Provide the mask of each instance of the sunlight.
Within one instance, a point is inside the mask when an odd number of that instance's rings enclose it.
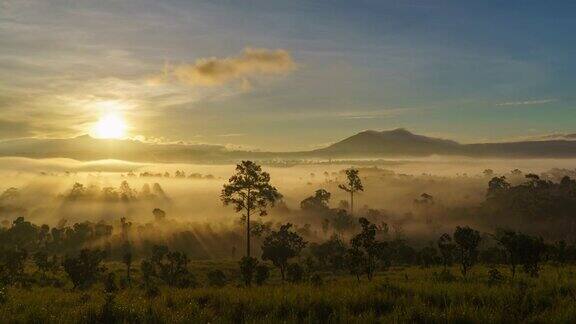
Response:
[[[124,137],[126,132],[126,125],[124,121],[121,117],[114,113],[108,113],[100,118],[93,128],[92,135],[97,138],[108,139],[118,139]]]

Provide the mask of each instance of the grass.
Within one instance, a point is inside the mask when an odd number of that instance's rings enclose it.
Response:
[[[539,278],[530,278],[521,273],[512,281],[509,275],[500,282],[491,282],[488,276],[488,268],[477,266],[465,280],[452,268],[455,278],[444,279],[438,276],[440,268],[421,269],[416,267],[397,267],[378,274],[371,283],[364,279],[358,283],[355,278],[344,274],[336,276],[325,274],[323,283],[319,287],[309,283],[292,284],[282,283],[275,277],[270,284],[259,287],[243,287],[233,282],[222,288],[203,287],[192,289],[172,289],[162,286],[160,296],[153,299],[146,298],[142,289],[135,287],[121,290],[110,299],[99,285],[85,291],[74,291],[68,286],[63,289],[54,287],[10,288],[6,289],[6,300],[0,307],[1,322],[38,323],[86,323],[109,322],[144,323],[260,323],[266,322],[305,323],[329,322],[334,323],[369,323],[373,322],[392,323],[512,323],[516,322],[537,323],[576,323],[576,285],[574,267],[568,267],[558,272],[554,267],[546,267]],[[206,280],[202,273],[216,267],[232,274],[236,266],[235,262],[193,262],[199,280]],[[122,270],[114,264],[111,269]],[[500,268],[504,274],[508,274],[505,268]]]

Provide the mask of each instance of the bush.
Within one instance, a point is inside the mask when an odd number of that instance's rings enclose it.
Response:
[[[63,264],[65,271],[73,283],[74,288],[87,288],[93,284],[97,279],[100,273],[105,272],[105,267],[101,265],[104,255],[102,251],[98,250],[82,249],[78,257],[66,257],[66,258]]]
[[[241,278],[245,285],[250,286],[257,266],[259,261],[255,258],[251,257],[243,257],[240,262],[240,272]]]
[[[104,282],[104,288],[106,293],[115,293],[117,290],[118,292],[118,286],[117,286],[115,281],[115,277],[114,273],[108,273]]]
[[[296,263],[293,263],[288,266],[287,271],[287,280],[290,282],[294,283],[302,281],[304,273],[303,269],[300,265]]]
[[[210,286],[221,287],[225,286],[227,281],[227,279],[224,273],[220,270],[212,270],[207,274],[207,278]]]
[[[256,275],[255,280],[257,285],[262,285],[269,279],[270,271],[268,266],[264,264],[261,264],[256,267]]]
[[[323,283],[322,277],[318,274],[315,274],[311,276],[310,281],[314,286],[318,287],[322,285]]]
[[[503,276],[499,270],[495,268],[491,268],[488,273],[489,276],[488,283],[492,285],[501,283],[504,279],[504,277]]]

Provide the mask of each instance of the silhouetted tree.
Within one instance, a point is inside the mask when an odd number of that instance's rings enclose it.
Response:
[[[371,280],[376,269],[378,261],[384,258],[387,247],[386,242],[376,240],[376,234],[378,230],[377,226],[363,217],[358,220],[361,226],[361,232],[353,237],[350,242],[351,250],[355,251],[351,254],[356,257],[361,257],[361,264],[362,272]]]
[[[320,243],[310,243],[309,249],[312,255],[319,263],[322,267],[329,268],[333,270],[339,270],[344,268],[345,264],[346,251],[346,247],[343,241],[337,235],[333,235],[330,239],[324,242]]]
[[[218,287],[222,287],[226,285],[226,279],[227,281],[225,274],[220,270],[216,269],[211,271],[207,273],[207,278],[210,286]]]
[[[293,263],[288,266],[286,270],[287,274],[287,280],[292,283],[296,283],[302,281],[302,280],[304,276],[304,271],[302,267],[297,263]]]
[[[453,237],[457,245],[457,251],[462,273],[464,277],[472,266],[473,266],[476,261],[478,253],[478,247],[481,240],[480,235],[478,231],[474,230],[467,226],[463,227],[458,226],[455,231]]]
[[[239,261],[240,267],[240,272],[241,278],[244,283],[246,286],[250,286],[252,282],[255,273],[258,266],[258,261],[257,259],[252,257],[245,256]]]
[[[129,285],[131,282],[131,271],[133,258],[132,249],[131,245],[127,242],[124,244],[123,251],[123,263],[125,264],[126,268],[126,279]]]
[[[330,199],[331,195],[330,193],[323,189],[318,189],[313,196],[308,197],[301,201],[300,206],[302,210],[313,211],[318,212],[327,211],[329,208],[328,204]]]
[[[338,187],[343,190],[350,194],[350,214],[353,215],[354,205],[354,193],[364,191],[363,185],[359,176],[359,170],[351,168],[345,171],[347,179],[347,184],[340,184]]]
[[[154,218],[156,222],[161,222],[165,220],[166,218],[166,212],[163,210],[159,208],[154,208],[153,212]]]
[[[265,283],[268,279],[270,275],[269,273],[270,273],[269,267],[265,264],[260,264],[256,266],[255,271],[256,272],[255,277],[255,281],[257,285],[261,285]]]
[[[87,288],[97,281],[98,275],[104,272],[106,268],[101,263],[104,258],[104,253],[100,250],[82,249],[77,257],[73,257],[67,256],[64,261],[63,264],[64,269],[72,282],[75,288]]]
[[[444,270],[447,270],[448,265],[450,265],[453,259],[455,248],[456,250],[456,245],[454,244],[450,235],[446,233],[444,233],[438,240],[437,244],[441,254],[444,268]]]
[[[285,280],[285,272],[289,259],[298,256],[306,244],[302,237],[295,232],[291,231],[292,224],[289,223],[282,225],[278,231],[272,231],[264,240],[262,247],[262,260],[270,260],[280,270],[282,279]]]
[[[5,248],[0,251],[0,280],[4,285],[11,284],[16,284],[18,283],[23,284],[25,280],[24,276],[25,264],[28,255],[27,251],[17,247],[15,248]]]
[[[266,206],[273,205],[282,197],[275,187],[270,184],[270,176],[267,172],[263,172],[260,166],[251,161],[243,161],[236,166],[236,173],[229,179],[228,184],[225,184],[221,193],[221,199],[225,206],[231,204],[235,207],[235,212],[244,212],[243,217],[246,223],[246,256],[250,257],[250,237],[251,233],[250,228],[250,217],[253,212],[258,211],[261,216],[266,215]]]

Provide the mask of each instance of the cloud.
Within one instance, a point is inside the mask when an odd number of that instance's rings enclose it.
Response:
[[[499,103],[495,105],[498,106],[515,106],[528,105],[532,105],[545,104],[557,101],[557,99],[537,99],[535,100],[518,101]]]
[[[160,78],[165,80],[171,76],[182,83],[194,86],[203,86],[207,87],[223,85],[235,81],[240,81],[241,88],[247,90],[251,88],[249,78],[261,75],[286,75],[295,69],[296,65],[291,55],[288,51],[281,49],[274,50],[261,48],[245,48],[240,55],[232,57],[222,58],[204,58],[198,59],[194,64],[184,64],[173,67],[168,70],[165,68]]]
[[[402,114],[415,111],[415,109],[411,108],[391,108],[389,109],[374,111],[352,112],[342,112],[337,114],[338,117],[346,119],[369,119],[384,118],[388,118],[395,117]]]

